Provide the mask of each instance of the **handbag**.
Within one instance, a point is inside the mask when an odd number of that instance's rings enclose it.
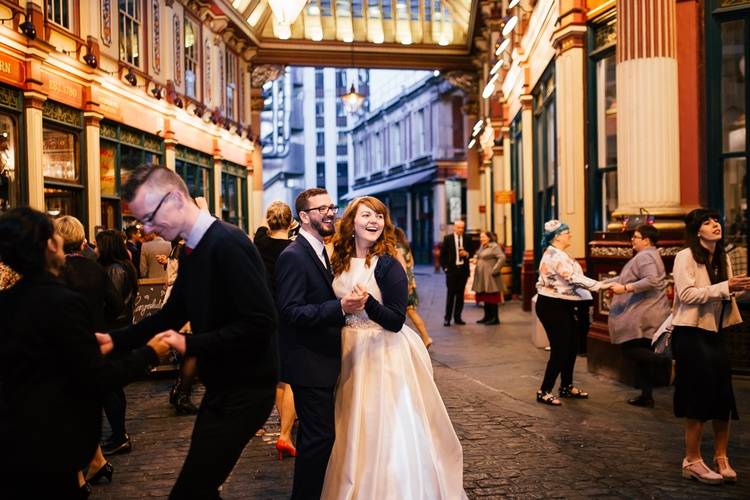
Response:
[[[673,359],[672,346],[672,313],[665,320],[655,333],[652,340],[652,347],[654,352],[659,355],[669,359]]]

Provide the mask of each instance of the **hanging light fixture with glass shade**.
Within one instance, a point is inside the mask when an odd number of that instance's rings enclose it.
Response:
[[[340,97],[343,103],[345,111],[350,114],[358,112],[364,103],[365,99],[365,95],[359,93],[355,87],[354,82],[352,82],[348,92]],[[354,69],[354,46],[352,46],[351,59],[352,63],[351,65]]]
[[[308,0],[267,0],[270,6],[276,21],[273,26],[275,35],[281,39],[287,39],[291,37],[291,26],[300,14]]]

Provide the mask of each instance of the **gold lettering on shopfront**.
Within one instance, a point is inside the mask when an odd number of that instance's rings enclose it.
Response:
[[[73,98],[78,98],[79,95],[77,89],[66,86],[54,80],[49,80],[49,91],[55,93],[59,93],[67,96]]]
[[[12,66],[10,62],[0,60],[0,72],[10,74],[12,73]]]

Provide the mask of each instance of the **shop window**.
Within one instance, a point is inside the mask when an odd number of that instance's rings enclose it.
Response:
[[[590,192],[591,231],[606,231],[609,225],[614,223],[613,214],[618,205],[617,176],[617,111],[615,37],[616,33],[615,16],[610,16],[592,28],[590,44],[593,48],[590,57],[590,109],[589,113],[590,161]]]
[[[45,127],[43,128],[43,151],[42,162],[44,175],[46,179],[72,183],[80,183],[80,174],[78,160],[78,153],[77,134]]]
[[[325,162],[316,162],[316,183],[317,187],[321,188],[325,188]]]
[[[71,29],[71,14],[73,10],[73,0],[47,0],[46,4],[47,6],[47,19],[60,26],[66,29]]]
[[[199,46],[198,41],[200,38],[199,28],[191,19],[186,17],[184,21],[184,48],[185,92],[187,96],[194,99],[198,99],[198,75],[200,74],[199,61]]]
[[[119,0],[119,54],[120,60],[137,67],[140,67],[140,41],[141,19],[141,11],[140,0]]]
[[[749,88],[746,76],[746,63],[750,49],[748,42],[750,35],[750,9],[739,10],[732,15],[710,11],[707,38],[707,75],[719,75],[719,78],[708,76],[707,84],[709,109],[707,130],[709,137],[708,150],[711,196],[711,205],[722,210],[723,215],[724,233],[728,255],[735,273],[747,273],[748,205],[748,185],[747,166],[750,150],[746,122]],[[739,299],[745,309],[748,298],[744,297]]]
[[[221,174],[222,184],[221,196],[222,218],[225,221],[235,225],[239,225],[239,213],[240,213],[238,193],[238,185],[239,179],[234,176],[223,173]]]
[[[17,158],[18,151],[17,146],[17,122],[13,117],[4,114],[0,114],[0,213],[20,205],[20,187]]]
[[[184,180],[192,197],[204,197],[213,212],[214,200],[212,168],[213,160],[209,155],[183,147],[179,147],[176,152],[176,160],[175,165],[176,171]]]
[[[348,163],[344,162],[337,162],[337,180],[338,196],[340,197],[348,192]]]
[[[535,213],[535,242],[541,239],[543,225],[546,221],[557,217],[557,182],[556,127],[555,81],[554,66],[549,66],[533,93],[534,99],[534,142],[535,146],[534,163],[534,175],[535,197],[534,203]],[[537,260],[541,258],[541,248],[535,247]]]

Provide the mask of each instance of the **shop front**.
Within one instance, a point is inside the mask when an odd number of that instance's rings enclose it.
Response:
[[[76,217],[86,226],[88,218],[85,208],[86,183],[84,161],[85,144],[83,142],[83,116],[80,110],[48,99],[43,106],[42,166],[44,178],[44,198],[46,212],[54,217],[69,215]]]
[[[102,226],[109,228],[122,228],[123,218],[128,219],[128,213],[123,213],[123,209],[120,199],[122,186],[136,167],[143,164],[158,165],[163,165],[163,141],[157,136],[149,134],[109,121],[102,121],[100,128],[100,166]]]
[[[213,159],[210,155],[182,146],[177,146],[175,153],[175,171],[183,178],[192,197],[202,197],[206,199],[209,207],[214,208],[214,192]]]
[[[22,105],[22,97],[20,91],[12,88],[0,85],[0,213],[23,204],[23,192],[21,184],[23,173],[20,169],[22,164],[19,151],[19,145],[21,141],[19,134],[22,129],[20,125]]]
[[[247,169],[239,165],[226,161],[222,162],[221,177],[221,218],[225,221],[235,225],[247,232],[249,229],[248,224],[248,220],[246,216],[248,208],[247,197]]]

